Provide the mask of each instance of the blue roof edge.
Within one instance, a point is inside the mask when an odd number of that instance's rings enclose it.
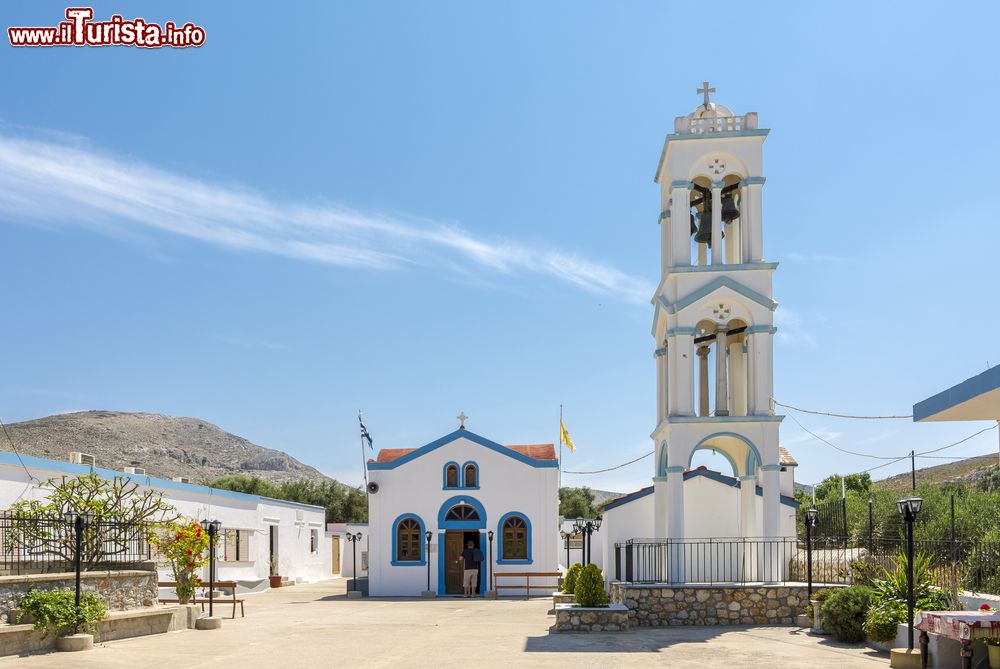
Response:
[[[109,479],[117,477],[126,478],[140,485],[168,489],[182,490],[215,496],[250,501],[257,503],[261,501],[275,502],[286,505],[303,508],[325,510],[324,507],[313,505],[243,493],[197,484],[185,483],[148,476],[141,476],[113,470],[26,455],[19,456],[13,452],[0,451],[0,465],[7,465],[16,467],[25,466],[59,473],[84,476],[93,472],[102,478]]]
[[[991,368],[913,405],[913,421],[917,422],[928,418],[976,397],[987,392],[1000,388],[1000,365]],[[985,418],[981,420],[995,420],[991,418]]]

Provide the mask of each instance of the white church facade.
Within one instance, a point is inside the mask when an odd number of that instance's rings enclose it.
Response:
[[[756,112],[737,117],[728,109],[710,101],[708,84],[704,85],[704,103],[689,115],[675,118],[675,132],[666,138],[654,180],[661,187],[660,240],[661,279],[653,297],[652,331],[656,374],[656,423],[651,435],[655,448],[655,470],[651,487],[611,502],[604,513],[604,565],[614,564],[614,545],[634,538],[667,546],[718,538],[772,540],[795,536],[794,459],[778,445],[781,417],[772,411],[774,313],[779,304],[773,299],[772,276],[778,263],[765,261],[763,245],[762,192],[764,183],[762,147],[769,130],[758,128]],[[692,456],[703,448],[724,456],[731,468],[731,476],[692,467]],[[657,580],[685,581],[685,562],[678,551],[665,560]],[[768,573],[760,580],[771,580],[779,574]]]
[[[483,554],[477,594],[488,592],[490,573],[509,571],[553,572],[558,566],[558,548],[552,538],[558,536],[558,462],[553,444],[504,446],[467,430],[463,427],[419,448],[381,449],[376,458],[367,463],[369,486],[368,588],[370,596],[418,596],[427,589],[439,595],[462,595],[462,564],[458,561],[463,548],[470,540]]]

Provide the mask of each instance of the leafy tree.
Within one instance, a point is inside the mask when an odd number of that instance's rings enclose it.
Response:
[[[562,516],[568,518],[575,518],[579,517],[590,518],[595,518],[598,514],[594,504],[594,495],[589,487],[572,488],[568,487],[562,487],[559,492],[560,504],[559,511]]]
[[[84,527],[81,562],[88,566],[128,555],[135,549],[136,541],[150,541],[160,524],[177,519],[176,509],[163,500],[161,492],[148,489],[140,490],[140,486],[124,475],[105,480],[93,472],[84,476],[50,479],[41,485],[49,491],[45,500],[23,500],[12,505],[6,512],[7,516],[18,520],[15,529],[7,533],[4,549],[27,556],[47,556],[69,562],[74,561],[76,546],[75,533],[61,524],[65,513],[86,514],[94,521]]]
[[[842,478],[847,492],[854,492],[867,498],[872,486],[871,476],[868,472],[861,474],[853,474],[842,477],[836,474],[828,477],[816,486],[815,491],[817,502],[833,497],[840,500],[842,491]]]

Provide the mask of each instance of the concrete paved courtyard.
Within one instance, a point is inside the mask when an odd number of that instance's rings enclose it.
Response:
[[[888,667],[888,655],[863,647],[847,646],[788,627],[697,627],[637,630],[615,634],[549,634],[554,617],[546,615],[551,602],[543,600],[512,600],[492,601],[453,599],[421,600],[345,599],[345,580],[338,579],[315,584],[295,586],[246,597],[246,619],[225,620],[222,631],[185,631],[105,643],[90,652],[0,658],[0,668],[164,668],[237,667],[243,669],[291,667],[297,669],[344,666],[379,667],[466,667],[483,661],[510,669],[525,667],[751,667],[784,668]],[[227,616],[231,610],[222,605],[216,612]]]

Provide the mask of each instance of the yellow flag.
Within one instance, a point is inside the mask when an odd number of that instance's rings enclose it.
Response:
[[[560,438],[561,442],[567,446],[571,451],[575,452],[576,448],[561,418],[560,420]]]

